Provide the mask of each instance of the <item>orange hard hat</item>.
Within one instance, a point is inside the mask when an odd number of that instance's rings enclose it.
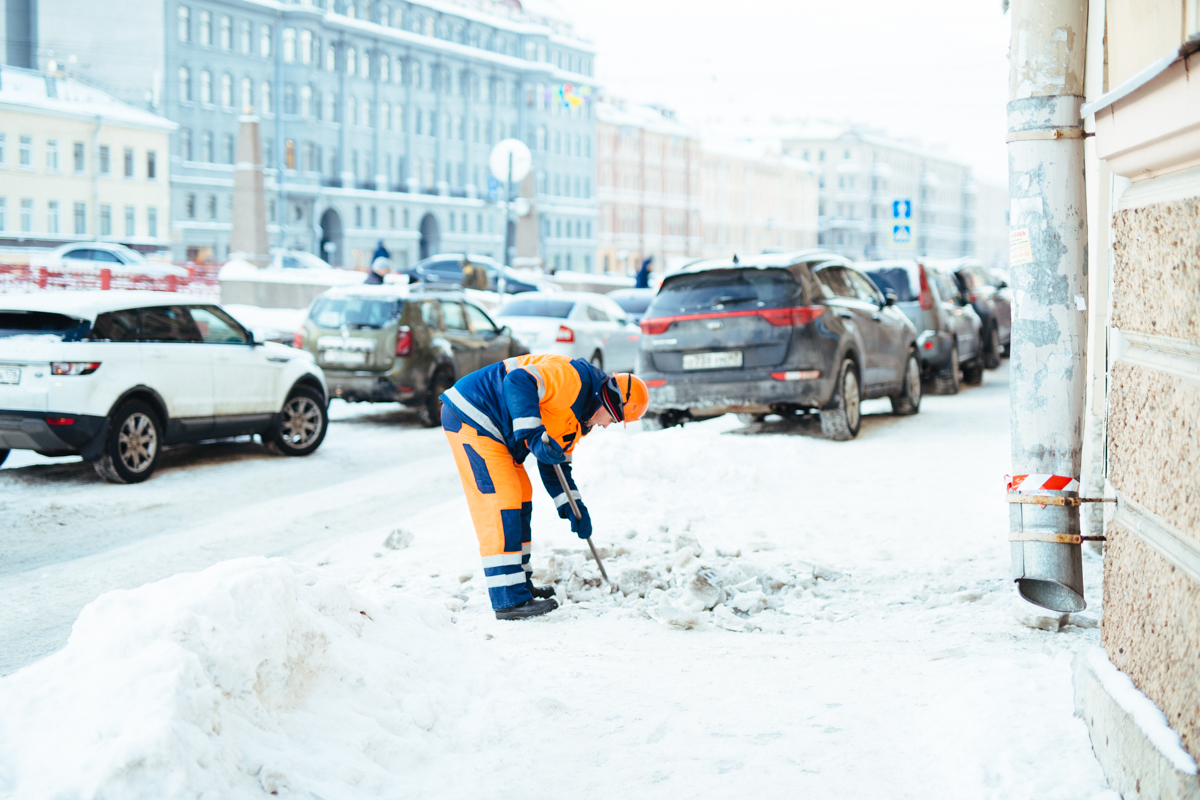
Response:
[[[629,373],[615,373],[606,381],[600,393],[603,404],[614,420],[621,420],[626,423],[638,420],[643,416],[648,407],[648,391],[644,382],[639,378]]]

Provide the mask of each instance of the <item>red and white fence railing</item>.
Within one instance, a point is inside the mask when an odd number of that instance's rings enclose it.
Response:
[[[145,290],[219,296],[218,267],[186,264],[187,275],[156,275],[131,273],[123,270],[116,272],[108,268],[85,269],[45,267],[32,267],[28,265],[0,263],[0,292],[27,292],[43,290]]]

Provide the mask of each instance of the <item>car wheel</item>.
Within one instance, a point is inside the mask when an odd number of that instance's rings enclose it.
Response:
[[[821,432],[830,439],[841,441],[853,439],[859,432],[861,421],[861,395],[857,373],[853,360],[846,358],[843,362],[839,371],[834,395],[828,407],[820,411]]]
[[[162,428],[158,416],[150,406],[141,401],[134,400],[123,405],[112,415],[106,441],[100,457],[94,464],[95,471],[108,482],[125,484],[141,482],[149,478],[155,470],[161,452],[162,438]]]
[[[453,376],[446,368],[440,368],[431,380],[429,389],[424,403],[418,412],[418,420],[423,427],[435,427],[441,424],[442,404],[439,396],[453,386],[454,382]]]
[[[737,413],[736,416],[739,421],[745,425],[760,423],[764,421],[766,417],[766,414]]]
[[[285,402],[277,420],[266,437],[267,448],[276,454],[291,456],[306,456],[315,451],[322,442],[328,427],[328,419],[324,399],[318,391],[306,386],[297,386],[292,391]]]
[[[603,354],[597,349],[592,355],[588,362],[601,371],[604,369],[604,363]]]
[[[934,391],[940,395],[950,395],[957,394],[960,389],[960,365],[956,341],[952,347],[949,364],[934,376]]]
[[[911,351],[908,357],[901,392],[890,397],[893,415],[914,415],[918,413],[921,399],[921,385],[919,360],[916,351]]]
[[[979,357],[975,357],[962,367],[963,379],[963,383],[974,386],[980,385],[983,381],[984,369]]]
[[[993,325],[989,330],[983,351],[983,368],[991,370],[998,369],[1001,363],[1000,350],[1001,350],[997,328]]]
[[[9,449],[0,449],[0,465],[2,465],[9,455],[10,451]]]

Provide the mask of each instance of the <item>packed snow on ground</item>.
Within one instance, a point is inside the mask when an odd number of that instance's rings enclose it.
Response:
[[[84,611],[65,650],[0,681],[0,794],[103,798],[253,796],[268,788],[305,798],[536,796],[659,797],[1103,798],[1113,800],[1072,703],[1071,654],[1098,643],[1100,558],[1084,550],[1089,610],[1073,615],[1040,614],[1013,600],[1002,475],[1009,469],[1004,371],[957,397],[927,397],[916,418],[869,413],[855,442],[826,442],[813,422],[769,422],[747,428],[731,417],[652,433],[614,427],[589,436],[576,450],[575,469],[614,588],[604,585],[585,545],[573,536],[534,476],[534,577],[555,586],[562,608],[535,620],[502,623],[491,613],[466,502],[458,498],[413,514],[397,508],[394,524],[358,530],[348,521],[344,538],[293,552],[294,561],[248,559],[101,598]]]

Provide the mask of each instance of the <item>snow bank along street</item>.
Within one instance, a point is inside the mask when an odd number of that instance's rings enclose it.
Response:
[[[892,418],[872,402],[857,441],[824,441],[815,426],[766,422],[748,429],[731,417],[653,433],[610,428],[582,444],[574,466],[615,591],[601,585],[596,567],[542,492],[534,494],[534,580],[555,583],[562,608],[539,619],[507,624],[492,617],[466,506],[442,434],[406,426],[380,410],[343,409],[323,448],[309,459],[271,462],[236,444],[134,486],[102,485],[85,467],[33,465],[2,470],[3,548],[25,564],[0,577],[4,605],[37,624],[5,621],[0,640],[10,675],[0,680],[0,797],[139,797],[475,797],[514,791],[530,797],[994,797],[1113,798],[1073,708],[1069,664],[1073,652],[1097,643],[1098,607],[1033,629],[1016,621],[1002,480],[1009,461],[1006,368],[957,397],[926,397],[918,417]],[[21,658],[21,640],[65,624],[75,626],[65,648],[57,638]],[[1099,602],[1100,561],[1086,552],[1089,601]]]

